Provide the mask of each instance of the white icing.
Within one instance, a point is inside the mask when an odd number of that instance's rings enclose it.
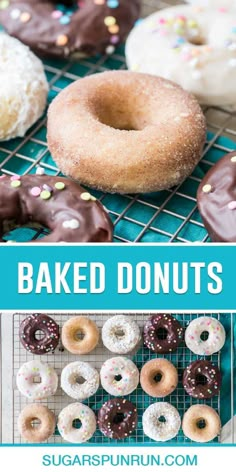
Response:
[[[225,342],[226,335],[225,330],[223,326],[217,319],[210,317],[206,317],[202,316],[194,319],[188,326],[185,332],[185,341],[188,348],[193,352],[198,355],[205,355],[209,356],[221,350]],[[201,336],[204,331],[208,332],[208,340],[202,340]]]
[[[174,438],[177,434],[180,428],[181,424],[181,419],[179,414],[176,408],[167,402],[156,402],[158,403],[151,404],[144,412],[142,421],[144,434],[150,438],[156,441],[167,441]],[[161,422],[158,418],[163,417],[165,418],[165,422]]]
[[[102,365],[100,374],[102,387],[111,395],[118,396],[128,395],[134,391],[137,387],[139,382],[139,372],[136,366],[130,359],[123,357],[115,357],[104,361],[106,362]],[[117,375],[122,378],[116,380]]]
[[[188,3],[190,3],[194,5],[195,6],[201,6],[210,8],[214,8],[227,9],[236,8],[236,0],[184,0]]]
[[[16,381],[17,387],[21,393],[32,401],[46,398],[50,396],[55,394],[58,386],[58,378],[57,374],[54,369],[50,366],[38,360],[32,360],[22,365],[18,372],[16,377]],[[39,383],[38,380],[42,380]]]
[[[99,375],[97,371],[89,364],[85,362],[78,362],[80,361],[71,363],[64,367],[61,374],[61,387],[67,395],[77,400],[82,401],[94,395],[99,387]],[[81,384],[76,381],[81,377],[86,381]]]
[[[48,85],[41,61],[24,45],[14,38],[9,36],[4,33],[0,33],[0,135],[0,141],[10,139],[18,136],[23,137],[28,129],[33,125],[42,114],[45,109],[48,89]]]
[[[87,406],[81,403],[73,403],[64,408],[60,413],[58,417],[58,429],[62,437],[67,441],[73,443],[82,443],[88,441],[93,435],[96,429],[96,417],[93,411]],[[73,420],[78,419],[82,422],[81,427],[77,429],[73,427]]]
[[[236,9],[223,12],[218,9],[197,8],[189,5],[180,5],[159,11],[150,16],[137,25],[131,32],[126,43],[126,56],[128,67],[132,70],[160,76],[172,80],[197,97],[202,104],[227,106],[236,104],[236,68],[234,64],[236,57]],[[184,18],[182,24],[180,18]]]
[[[112,352],[118,354],[125,354],[133,350],[139,342],[141,338],[140,330],[138,325],[133,319],[129,319],[129,315],[117,315],[108,319],[103,326],[102,331],[102,340],[105,347]],[[120,334],[123,332],[122,337]]]

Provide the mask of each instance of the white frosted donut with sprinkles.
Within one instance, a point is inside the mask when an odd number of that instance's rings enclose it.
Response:
[[[220,12],[224,13],[232,9],[236,8],[236,1],[234,0],[185,0],[186,2],[191,4],[197,7],[201,7],[214,8],[219,10]]]
[[[188,348],[193,352],[198,355],[204,355],[209,356],[221,350],[225,343],[226,335],[225,330],[223,326],[217,319],[210,317],[201,316],[191,321],[186,330],[185,335],[185,341]]]
[[[164,442],[173,439],[177,435],[181,425],[181,419],[179,414],[177,410],[174,406],[167,402],[156,402],[158,403],[151,404],[144,412],[142,421],[143,425],[144,434],[155,441]]]
[[[49,365],[38,360],[33,360],[23,364],[19,370],[16,377],[16,381],[17,387],[21,394],[25,396],[31,400],[31,401],[44,399],[55,394],[58,386],[58,377],[56,371]]]
[[[138,369],[134,363],[130,359],[123,357],[115,357],[105,361],[101,368],[100,374],[102,387],[111,395],[117,396],[121,396],[128,395],[134,391],[137,387],[139,382],[139,373]]]
[[[108,319],[103,326],[102,331],[102,340],[105,347],[110,351],[117,354],[125,354],[131,351],[136,347],[139,342],[141,338],[140,328],[136,322],[128,315],[117,315]]]
[[[82,401],[90,397],[95,394],[99,387],[99,375],[96,369],[92,367],[89,363],[76,361],[71,363],[64,367],[61,374],[61,387],[67,395],[77,400]],[[79,382],[80,378],[83,382]]]
[[[156,12],[137,25],[131,32],[128,38],[126,46],[126,56],[129,69],[160,76],[177,83],[196,96],[201,103],[211,105],[231,106],[236,104],[236,89],[235,85],[236,75],[236,11],[218,8],[197,7],[189,5],[180,5]]]
[[[92,437],[95,432],[96,428],[96,417],[93,411],[87,406],[81,403],[72,403],[63,409],[60,413],[58,417],[58,424],[57,424],[59,432],[64,439],[69,442],[74,443],[82,443],[88,441]],[[76,420],[80,420],[81,424],[80,428],[73,427],[73,422]]]

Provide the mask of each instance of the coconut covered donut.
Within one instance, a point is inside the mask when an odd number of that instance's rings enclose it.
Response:
[[[62,171],[87,185],[107,191],[125,193],[150,192],[169,188],[179,183],[190,174],[199,161],[205,138],[205,118],[196,100],[178,86],[168,81],[153,76],[125,71],[110,71],[93,75],[75,82],[61,92],[51,104],[48,115],[48,145],[53,157]]]
[[[18,38],[39,54],[60,57],[71,57],[75,58],[100,53],[112,54],[118,44],[123,41],[139,16],[140,0],[134,0],[130,1],[124,0],[63,0],[59,1],[47,0],[9,0],[1,2],[0,15],[0,22],[10,34]]]
[[[108,319],[104,324],[102,330],[102,340],[105,347],[110,351],[117,354],[126,354],[135,349],[141,339],[140,329],[137,323],[128,315],[117,315]]]
[[[126,46],[126,58],[129,69],[164,77],[177,83],[196,96],[201,103],[211,105],[229,106],[236,105],[236,90],[235,86],[236,74],[236,11],[226,9],[223,1],[220,8],[210,8],[202,6],[198,7],[187,5],[181,5],[165,9],[155,13],[136,26],[129,35]]]
[[[144,412],[142,420],[144,434],[153,440],[162,442],[167,441],[173,439],[177,435],[181,425],[181,419],[179,414],[177,410],[174,406],[167,402],[158,402],[150,405]],[[162,418],[166,421],[161,421]]]
[[[0,33],[0,80],[1,84],[0,91],[0,141],[7,140],[17,137],[23,137],[28,129],[39,119],[45,109],[48,90],[48,85],[41,61],[25,46],[15,39],[3,33]]]
[[[99,387],[99,374],[96,369],[86,362],[77,361],[69,364],[64,367],[61,374],[61,387],[66,394],[71,397],[77,400],[82,401],[89,398],[95,394]],[[84,381],[82,383],[78,382],[80,378]]]

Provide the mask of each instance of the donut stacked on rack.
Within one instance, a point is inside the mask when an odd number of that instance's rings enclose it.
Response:
[[[170,440],[178,435],[181,426],[186,437],[196,442],[207,442],[212,440],[220,433],[220,419],[217,413],[207,402],[220,393],[221,381],[221,374],[218,366],[204,358],[217,352],[223,347],[225,340],[225,332],[222,324],[215,317],[197,316],[191,321],[184,334],[184,325],[177,318],[169,314],[155,314],[148,318],[144,324],[143,335],[144,347],[141,343],[142,339],[139,325],[131,315],[117,315],[108,318],[103,325],[101,335],[105,357],[99,372],[87,356],[96,349],[101,349],[100,330],[91,317],[81,315],[71,317],[63,324],[61,334],[57,322],[46,314],[32,314],[22,321],[20,327],[20,340],[23,347],[38,358],[29,361],[22,365],[17,374],[16,383],[20,393],[33,403],[27,404],[19,416],[18,425],[21,436],[27,441],[42,442],[46,440],[53,434],[55,426],[55,414],[40,402],[58,393],[58,374],[52,366],[42,361],[38,356],[51,355],[59,348],[58,354],[62,357],[64,348],[69,353],[80,357],[63,367],[60,377],[60,385],[63,392],[75,401],[62,409],[58,416],[57,427],[63,439],[70,442],[81,443],[90,440],[96,432],[96,422],[101,433],[110,439],[123,440],[134,433],[138,424],[139,407],[133,401],[133,393],[137,391],[139,381],[144,395],[146,408],[142,416],[143,433],[150,439],[161,442]],[[180,414],[171,400],[165,399],[174,392],[178,397],[179,368],[173,364],[171,355],[178,360],[178,349],[186,349],[183,345],[184,337],[188,349],[200,357],[185,366],[184,370],[181,374],[183,378],[183,387],[186,395],[196,400],[184,414],[182,422]],[[91,407],[101,385],[107,399],[96,412]],[[145,362],[141,364],[141,373],[134,361],[136,357],[140,366],[139,348],[142,348]],[[40,420],[40,428],[35,429],[31,418]],[[73,427],[76,419],[81,421],[81,427]],[[109,352],[117,354],[114,358],[110,356]],[[89,399],[89,406],[83,403]],[[162,356],[168,354],[169,359]]]

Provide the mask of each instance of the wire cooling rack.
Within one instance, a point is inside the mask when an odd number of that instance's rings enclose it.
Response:
[[[228,111],[213,107],[208,107],[204,109],[207,120],[209,133],[200,166],[202,172],[194,172],[185,182],[174,189],[147,195],[110,195],[98,192],[92,192],[107,208],[115,227],[114,242],[191,242],[200,241],[204,242],[209,240],[197,209],[196,192],[202,176],[215,161],[225,153],[229,152],[236,148],[235,138],[236,134],[236,116]],[[9,175],[16,173],[22,174],[35,173],[37,165],[42,166],[48,174],[59,175],[59,171],[47,148],[46,135],[46,114],[28,133],[24,139],[16,139],[9,142],[0,143],[0,170]],[[113,56],[103,56],[82,60],[78,63],[50,60],[45,60],[45,70],[50,85],[49,104],[59,92],[73,81],[91,74],[109,69],[126,69],[123,47],[120,47]],[[20,241],[28,239],[37,239],[48,233],[45,229],[31,227],[26,232],[23,228],[12,231],[10,235],[6,235],[5,239]],[[143,0],[143,15],[149,14],[157,9],[180,3],[175,1]],[[228,140],[222,140],[222,136],[226,136]]]
[[[3,421],[3,442],[19,443],[23,442],[18,432],[17,421],[20,411],[29,401],[16,389],[16,375],[19,368],[26,362],[35,358],[40,359],[55,368],[59,376],[63,367],[69,363],[80,359],[88,362],[99,370],[104,361],[114,355],[103,346],[101,340],[98,346],[92,353],[82,356],[75,356],[64,350],[60,344],[54,354],[46,354],[42,356],[34,356],[22,347],[19,337],[19,328],[21,321],[28,315],[15,313],[5,315],[7,339],[5,349],[3,346],[4,359],[3,368],[4,388],[8,391],[3,392],[4,404],[3,413],[6,417]],[[211,406],[221,414],[221,396],[216,396],[209,400],[196,400],[188,396],[184,390],[182,383],[183,369],[199,357],[195,355],[183,344],[175,353],[163,356],[170,360],[178,368],[179,382],[177,388],[173,393],[164,399],[176,407],[182,418],[184,413],[192,404],[205,403]],[[154,400],[145,394],[140,386],[128,397],[138,407],[138,426],[133,435],[118,443],[149,443],[154,442],[144,435],[142,428],[142,415],[144,411]],[[75,401],[66,395],[59,387],[57,394],[41,402],[49,407],[56,415],[67,405]],[[129,356],[140,370],[144,363],[156,356],[141,344],[137,351]],[[95,395],[85,402],[96,412],[111,397],[101,387]],[[105,444],[117,442],[102,435],[98,429],[89,443]],[[185,328],[192,319],[205,315],[187,314],[175,315]],[[231,401],[231,413],[229,408],[230,416],[233,416],[233,369],[228,380],[229,404]],[[95,320],[100,329],[111,314],[91,314],[90,317]],[[136,320],[141,328],[150,314],[129,314],[128,316]],[[233,365],[233,345],[231,337],[233,337],[233,330],[229,328],[227,336],[231,347],[228,360],[229,365]],[[53,318],[61,327],[71,314],[53,314]],[[190,443],[181,430],[173,442],[180,443]],[[53,437],[49,439],[48,443],[63,443],[62,439],[57,430]],[[233,315],[214,314],[206,316],[213,316],[222,321],[222,317],[227,317],[227,322],[232,323]],[[220,367],[221,363],[220,354],[214,354],[209,360]],[[218,443],[218,437],[213,441]],[[232,432],[232,443],[233,441],[233,430]]]

